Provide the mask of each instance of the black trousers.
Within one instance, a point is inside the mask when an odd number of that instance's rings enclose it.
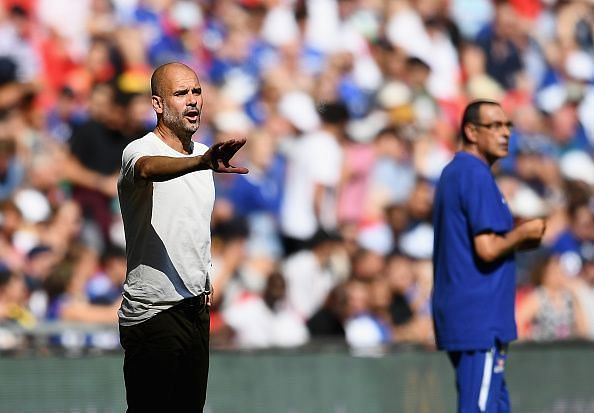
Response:
[[[209,336],[210,314],[209,307],[202,301],[197,305],[193,302],[189,306],[185,300],[181,303],[158,314],[146,321],[132,326],[120,326],[120,340],[125,352],[123,369],[128,408],[127,413],[166,412],[202,412],[205,403],[209,363]]]

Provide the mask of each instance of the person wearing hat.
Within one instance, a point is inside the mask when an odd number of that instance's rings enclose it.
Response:
[[[490,169],[495,162],[508,154],[508,146],[512,125],[499,103],[488,100],[477,100],[469,104],[464,111],[461,127],[462,149],[443,170],[437,186],[434,203],[433,222],[435,228],[433,257],[434,273],[434,285],[432,295],[432,308],[437,345],[440,350],[446,351],[455,370],[458,395],[458,412],[510,412],[510,402],[504,378],[507,344],[517,338],[516,325],[514,318],[515,276],[514,254],[516,250],[538,246],[545,230],[545,220],[536,218],[514,226],[514,220],[505,199],[497,186]]]

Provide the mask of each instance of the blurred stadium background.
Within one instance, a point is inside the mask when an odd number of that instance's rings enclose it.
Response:
[[[120,412],[125,407],[116,316],[125,269],[125,243],[115,189],[123,146],[152,129],[155,119],[150,106],[149,78],[154,67],[173,60],[185,62],[199,73],[206,101],[197,140],[208,144],[231,137],[246,136],[249,142],[237,161],[251,169],[248,176],[216,176],[217,200],[213,215],[213,281],[216,293],[211,328],[213,353],[207,412],[450,412],[455,408],[453,375],[444,355],[434,351],[429,302],[432,279],[432,200],[435,181],[456,150],[461,109],[473,98],[498,99],[515,124],[508,157],[497,164],[494,172],[516,219],[549,218],[542,248],[518,255],[517,314],[520,341],[512,346],[507,374],[516,412],[594,412],[594,201],[594,1],[583,0],[0,0],[0,412]]]

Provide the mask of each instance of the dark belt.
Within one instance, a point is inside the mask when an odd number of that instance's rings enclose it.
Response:
[[[204,293],[197,296],[192,297],[183,299],[179,303],[174,306],[178,308],[197,309],[203,308],[206,304],[208,295]]]

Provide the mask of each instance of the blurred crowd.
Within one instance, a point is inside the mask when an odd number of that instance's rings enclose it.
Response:
[[[581,0],[2,0],[0,10],[0,349],[18,348],[24,341],[18,331],[31,332],[50,321],[116,324],[126,266],[125,243],[115,188],[124,146],[152,129],[156,120],[150,104],[149,78],[154,67],[170,61],[181,61],[198,71],[206,99],[201,126],[195,139],[208,145],[230,137],[248,137],[237,162],[250,168],[248,176],[215,175],[217,196],[212,223],[212,341],[214,346],[256,348],[298,346],[318,340],[345,342],[358,349],[404,343],[433,347],[431,308],[433,230],[431,220],[434,184],[457,148],[460,113],[471,99],[484,98],[499,100],[514,123],[509,156],[496,165],[496,177],[516,220],[548,217],[546,237],[540,249],[518,255],[517,322],[522,340],[594,339],[594,1]],[[65,333],[52,336],[52,344],[117,348],[117,336]]]

